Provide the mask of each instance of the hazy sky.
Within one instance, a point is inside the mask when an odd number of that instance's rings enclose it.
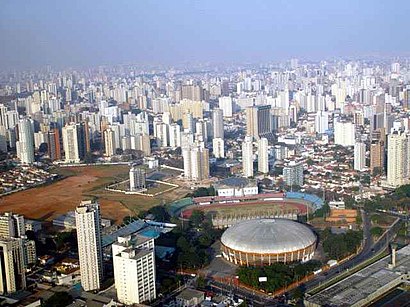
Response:
[[[167,64],[187,62],[259,62],[274,61],[298,57],[304,59],[316,59],[335,56],[394,55],[409,54],[410,48],[410,0],[372,0],[251,0],[247,1],[239,0],[226,1],[222,0],[151,0],[115,0],[110,1],[98,0],[71,1],[59,0],[1,0],[0,5],[0,68],[15,68],[36,67],[48,64],[62,66],[69,66],[130,63]]]

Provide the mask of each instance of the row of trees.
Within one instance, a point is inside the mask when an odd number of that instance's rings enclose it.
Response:
[[[273,292],[287,286],[296,281],[297,281],[310,274],[321,267],[321,262],[314,260],[304,263],[295,263],[291,264],[275,263],[269,266],[259,267],[240,267],[238,270],[239,281],[256,289],[262,289],[268,292]],[[259,277],[267,277],[267,282],[259,282]]]

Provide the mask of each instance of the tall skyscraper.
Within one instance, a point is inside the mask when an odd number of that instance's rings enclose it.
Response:
[[[354,146],[355,142],[355,125],[351,122],[347,121],[343,121],[337,120],[334,124],[334,137],[335,141],[334,141],[336,145],[347,146]]]
[[[374,173],[383,174],[384,172],[384,161],[385,161],[384,157],[385,155],[384,142],[380,140],[372,140],[371,144],[370,145],[370,171],[373,175]]]
[[[408,160],[409,155],[408,152],[409,148],[407,135],[402,131],[393,131],[388,135],[387,148],[387,182],[390,186],[397,187],[407,183],[409,178],[408,170],[409,158]]]
[[[223,111],[220,109],[214,109],[212,113],[213,134],[213,138],[219,138],[223,139],[224,137],[224,132],[223,115]]]
[[[258,139],[261,137],[269,137],[272,133],[272,116],[270,112],[272,107],[269,105],[263,105],[261,106],[254,106],[246,108],[246,121],[247,135],[251,136],[256,139]]]
[[[0,237],[11,237],[18,238],[24,236],[25,236],[25,223],[23,215],[8,213],[10,212],[7,212],[1,215],[0,216]]]
[[[80,262],[81,282],[82,286],[85,291],[89,291],[98,290],[101,286],[103,275],[102,237],[101,236],[101,225],[100,208],[98,202],[86,201],[82,201],[75,211],[76,226],[77,232],[79,258]]]
[[[189,180],[197,181],[201,181],[209,178],[209,149],[205,148],[203,142],[196,142],[189,146],[182,149],[182,153],[184,166],[184,177]]]
[[[269,165],[268,146],[268,140],[263,137],[259,139],[258,144],[258,172],[265,174],[269,173]]]
[[[283,177],[285,184],[291,187],[294,186],[303,186],[303,165],[300,163],[296,163],[295,161],[291,161],[288,165],[283,168]]]
[[[243,143],[242,144],[242,162],[243,176],[246,177],[253,177],[254,173],[253,164],[253,141],[252,136],[246,136]]]
[[[134,166],[129,170],[129,175],[130,191],[138,191],[146,188],[146,174],[144,169]]]
[[[26,268],[24,263],[23,240],[19,238],[8,238],[4,237],[0,239],[0,293],[4,295],[5,294],[11,294],[20,290],[24,290],[26,287],[26,279],[25,272]]]
[[[169,125],[169,145],[172,149],[173,148],[181,147],[181,126],[176,123],[174,123]]]
[[[105,147],[104,145],[105,151],[105,155],[108,157],[110,157],[116,154],[116,147],[115,136],[114,131],[110,128],[109,128],[104,131],[104,141]]]
[[[25,118],[18,121],[18,141],[16,142],[17,156],[22,164],[32,164],[34,161],[34,134],[31,121],[27,118]]]
[[[51,161],[61,160],[61,151],[60,138],[60,134],[58,128],[53,128],[47,133],[48,141],[48,154]]]
[[[145,302],[154,300],[156,297],[156,290],[155,286],[156,276],[154,245],[154,239],[138,235],[134,236],[118,237],[118,241],[112,245],[112,249],[114,272],[115,287],[117,291],[117,295],[119,302],[128,305],[139,304]]]
[[[366,166],[365,164],[366,158],[365,160],[366,146],[364,143],[360,142],[356,142],[354,145],[354,168],[355,170],[360,171],[364,170]]]
[[[89,146],[89,140],[87,140],[87,135],[85,128],[86,128],[84,124],[71,123],[66,125],[66,126],[62,128],[63,145],[65,156],[65,163],[79,163],[84,157],[87,151],[87,147]]]

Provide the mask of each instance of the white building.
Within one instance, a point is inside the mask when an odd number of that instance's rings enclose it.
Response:
[[[78,133],[79,135],[78,130],[77,132],[78,126],[74,123],[72,123],[62,128],[62,133],[63,147],[65,155],[65,162],[68,163],[79,163],[81,159],[80,156],[79,146]]]
[[[145,170],[141,168],[135,166],[130,169],[129,174],[130,191],[139,191],[146,188],[146,177]]]
[[[31,121],[27,118],[23,118],[18,123],[18,139],[20,139],[16,142],[17,156],[22,164],[32,164],[34,161],[34,135]]]
[[[26,268],[24,263],[23,240],[19,238],[7,238],[5,237],[0,239],[0,271],[1,275],[0,290],[0,294],[4,295],[13,293],[26,288],[26,279],[25,272]]]
[[[223,158],[225,157],[224,146],[224,139],[220,138],[213,138],[213,154],[215,158]]]
[[[173,148],[181,147],[181,127],[176,123],[172,123],[174,124],[169,125],[169,145],[172,149]]]
[[[105,151],[105,155],[108,157],[110,157],[116,154],[116,150],[115,145],[116,147],[115,136],[114,131],[110,128],[109,128],[104,131],[104,137]]]
[[[258,144],[258,172],[265,174],[269,173],[269,163],[268,144],[268,140],[263,137],[259,139]]]
[[[366,162],[365,164],[366,159],[365,158],[366,150],[366,146],[364,143],[360,142],[356,142],[354,145],[354,169],[358,171],[361,171],[365,169],[366,167]]]
[[[231,197],[236,196],[240,197],[250,195],[254,195],[258,194],[258,188],[257,181],[251,179],[236,177],[230,177],[220,181],[213,185],[215,189],[217,195],[220,196]]]
[[[288,165],[283,168],[283,177],[285,184],[291,187],[294,186],[303,186],[303,164],[299,163],[296,163],[295,161],[291,161]]]
[[[329,116],[328,112],[323,111],[319,111],[316,113],[315,120],[315,132],[321,134],[325,133],[329,128],[329,123],[328,125],[329,120]]]
[[[118,242],[112,245],[112,250],[114,270],[115,287],[117,291],[117,295],[119,302],[127,305],[138,304],[145,302],[154,300],[156,297],[156,290],[155,286],[156,278],[155,257],[154,248],[154,239],[136,235],[137,236],[118,237]]]
[[[410,175],[409,170],[409,139],[406,134],[402,131],[392,131],[392,133],[388,135],[387,158],[387,182],[390,186],[397,187],[407,183]]]
[[[223,117],[232,117],[233,111],[233,102],[231,97],[220,97],[219,100],[219,109],[222,109],[223,113]]]
[[[197,181],[201,181],[209,178],[209,149],[205,148],[203,142],[197,142],[192,145],[182,149],[182,153],[184,166],[184,177],[189,180]]]
[[[78,249],[80,265],[81,281],[82,286],[85,291],[89,291],[98,290],[101,286],[103,275],[102,239],[101,232],[101,225],[100,208],[98,203],[90,201],[82,201],[80,205],[76,208],[75,213],[76,224],[78,244]]]
[[[252,177],[254,172],[253,165],[253,146],[252,137],[250,136],[246,136],[244,141],[242,145],[242,160],[243,176],[246,177]]]
[[[335,142],[333,142],[337,145],[346,146],[354,146],[355,142],[355,127],[354,123],[346,121],[335,121],[334,126],[334,136]]]

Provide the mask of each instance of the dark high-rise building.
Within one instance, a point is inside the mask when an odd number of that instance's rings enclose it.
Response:
[[[58,128],[52,128],[48,133],[48,154],[49,156],[52,161],[61,160],[61,151],[60,138],[60,134]]]

